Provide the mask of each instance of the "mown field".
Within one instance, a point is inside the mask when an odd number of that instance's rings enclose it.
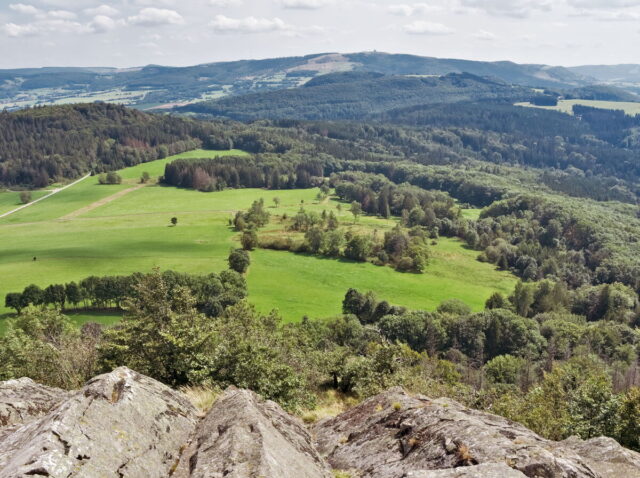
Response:
[[[14,191],[0,191],[0,215],[15,209],[23,205],[23,204],[20,200],[20,192]],[[43,190],[36,191],[32,191],[31,194],[32,200],[35,200],[49,193],[49,191]]]
[[[0,220],[0,237],[3,247],[0,251],[0,298],[10,291],[19,291],[32,282],[41,286],[77,280],[92,275],[115,275],[150,270],[154,267],[194,273],[206,273],[225,269],[229,248],[238,247],[238,235],[227,223],[235,211],[248,208],[255,199],[263,198],[274,218],[267,230],[275,231],[281,226],[277,218],[286,212],[290,216],[302,206],[310,210],[334,210],[348,227],[377,229],[380,234],[394,225],[394,221],[362,216],[355,225],[346,205],[338,212],[336,199],[317,200],[318,189],[275,191],[246,189],[207,193],[149,184],[142,186],[137,181],[143,170],[156,177],[163,173],[164,164],[175,157],[122,170],[123,185],[97,185],[97,178],[92,177],[33,206]],[[487,297],[496,290],[509,294],[515,283],[515,277],[476,260],[477,252],[467,249],[459,240],[442,238],[432,248],[433,258],[425,274],[404,274],[385,267],[276,251],[258,250],[252,252],[252,264],[247,276],[251,301],[264,313],[276,307],[287,321],[299,320],[302,316],[321,317],[340,313],[342,298],[349,287],[372,291],[393,303],[415,308],[433,309],[443,300],[454,297],[462,300],[476,310],[481,309]],[[78,324],[93,320],[109,325],[119,318],[110,313],[79,313],[73,317]],[[198,151],[179,156],[193,158],[207,156],[241,154],[237,151],[226,152]],[[170,227],[170,218],[178,217],[178,226]],[[278,196],[281,202],[277,209],[272,202]],[[466,216],[473,217],[478,211],[467,211]],[[0,314],[8,314],[8,309],[0,308]]]
[[[640,114],[640,103],[634,102],[625,102],[607,101],[589,100],[576,99],[572,100],[559,100],[557,106],[542,106],[534,105],[528,102],[522,103],[516,103],[516,106],[531,107],[558,111],[573,115],[573,106],[577,104],[580,105],[596,108],[614,110],[621,110],[630,116],[634,116]]]

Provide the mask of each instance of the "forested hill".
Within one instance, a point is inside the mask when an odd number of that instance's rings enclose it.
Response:
[[[120,106],[104,104],[94,104],[46,107],[38,107],[13,113],[0,113],[0,185],[44,187],[55,181],[75,178],[92,171],[97,172],[116,169],[164,157],[198,147],[211,131],[212,127],[205,123],[172,117],[147,114]]]
[[[201,113],[241,120],[253,120],[263,118],[278,119],[282,118],[299,119],[364,119],[376,114],[398,108],[422,104],[449,103],[472,100],[488,99],[512,102],[530,98],[532,94],[532,89],[515,86],[465,73],[448,75],[440,77],[412,77],[354,72],[329,74],[315,78],[301,88],[282,90],[225,98],[220,100],[193,104],[183,107],[180,111]]]
[[[97,100],[121,102],[143,108],[176,103],[201,101],[210,98],[284,89],[299,86],[311,79],[322,75],[345,71],[376,72],[392,75],[443,75],[466,72],[480,76],[494,78],[511,84],[562,89],[591,85],[599,81],[565,68],[542,65],[517,64],[512,62],[489,62],[436,58],[402,54],[389,54],[377,52],[350,53],[324,53],[295,57],[210,63],[185,67],[173,67],[154,65],[127,69],[105,68],[40,68],[0,70],[0,107],[19,108],[39,104],[54,104],[60,102],[90,102]]]

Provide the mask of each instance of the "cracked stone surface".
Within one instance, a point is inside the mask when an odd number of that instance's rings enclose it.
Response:
[[[432,400],[423,396],[411,396],[398,387],[371,398],[335,418],[320,421],[313,429],[318,450],[325,456],[333,468],[344,470],[354,470],[364,478],[406,478],[410,472],[450,469],[489,463],[504,464],[528,477],[575,478],[619,477],[619,474],[609,474],[593,464],[593,460],[582,457],[580,449],[544,439],[521,425],[495,415],[470,409],[450,399]],[[633,474],[624,474],[625,478],[640,476],[640,467],[634,467]],[[616,448],[636,457],[640,455],[625,449],[612,440]],[[439,476],[459,476],[451,473]]]
[[[0,477],[7,478],[46,476],[54,478],[143,478],[165,478],[177,464],[181,449],[194,431],[197,420],[197,411],[183,395],[154,380],[123,367],[93,379],[45,416],[20,426],[0,438]]]
[[[310,435],[298,419],[288,414],[276,403],[264,400],[251,391],[229,388],[217,401],[197,428],[195,436],[190,445],[185,451],[174,476],[178,478],[219,478],[329,478],[333,476],[326,464],[314,448]]]
[[[273,402],[263,400],[253,392],[231,388],[221,395],[203,420],[184,395],[154,380],[123,367],[93,379],[77,392],[67,392],[40,386],[27,379],[0,382],[0,411],[6,423],[0,430],[0,478],[52,477],[61,478],[332,478],[330,467],[347,471],[354,478],[640,478],[640,454],[621,447],[615,440],[603,437],[585,440],[573,437],[560,442],[546,440],[522,426],[501,417],[467,408],[452,400],[410,395],[397,387],[370,399],[336,417],[322,421],[308,431],[298,419],[288,414]]]
[[[410,472],[406,475],[406,478],[526,478],[525,474],[511,468],[505,464],[497,463],[489,463],[473,466],[467,466],[443,470],[434,470]]]
[[[577,437],[572,437],[557,443],[557,448],[565,448],[577,453],[595,470],[603,477],[608,477],[640,478],[640,453],[634,452],[619,445],[616,440],[606,437],[600,437],[587,440],[583,440]]]
[[[11,380],[0,382],[0,429],[14,425],[24,423],[44,415],[68,397],[69,393],[61,389],[53,388],[38,384],[29,378],[19,378],[21,379]]]

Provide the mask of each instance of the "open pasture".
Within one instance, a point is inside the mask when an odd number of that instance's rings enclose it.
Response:
[[[394,221],[364,216],[355,223],[346,203],[339,208],[335,198],[317,199],[318,189],[269,191],[257,189],[244,189],[207,193],[152,184],[139,186],[137,179],[145,170],[153,176],[161,175],[165,164],[174,157],[122,170],[123,184],[110,186],[101,185],[92,177],[32,207],[0,220],[0,238],[4,247],[0,250],[0,298],[10,291],[19,291],[32,282],[43,287],[51,283],[63,283],[93,275],[112,275],[150,271],[153,267],[202,274],[227,268],[226,259],[230,248],[239,246],[238,235],[228,224],[235,211],[248,208],[254,200],[263,198],[274,219],[267,229],[275,233],[281,228],[279,217],[294,214],[301,207],[314,211],[333,210],[341,222],[355,229],[375,229],[381,234],[394,225]],[[459,240],[442,238],[432,248],[432,260],[425,274],[400,273],[388,267],[267,250],[257,250],[251,253],[252,264],[247,275],[250,301],[265,313],[276,307],[287,321],[299,320],[302,316],[323,317],[339,313],[345,292],[350,286],[365,291],[371,290],[390,302],[414,308],[434,309],[444,299],[459,298],[476,310],[482,309],[485,300],[494,290],[509,294],[515,283],[514,276],[476,260],[477,252],[467,249]],[[196,158],[220,152],[190,152],[180,156]],[[92,314],[79,313],[76,321],[80,324],[91,319]],[[103,323],[113,323],[114,317],[93,314]],[[176,227],[170,227],[170,219],[175,216],[179,221]],[[280,198],[280,205],[275,208],[274,197]],[[0,308],[0,313],[8,313],[8,309]]]
[[[623,110],[627,115],[634,116],[640,114],[640,103],[636,102],[600,101],[596,100],[571,99],[573,100],[559,100],[557,106],[542,106],[534,105],[528,102],[521,103],[517,103],[516,106],[531,107],[558,111],[573,115],[573,105],[579,105],[596,108],[612,110]]]

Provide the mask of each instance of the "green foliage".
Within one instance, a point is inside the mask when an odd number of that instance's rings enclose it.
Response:
[[[256,230],[253,228],[249,228],[244,230],[242,234],[241,239],[242,248],[246,251],[251,251],[255,249],[259,244],[258,236]]]
[[[501,384],[518,385],[521,372],[524,366],[524,360],[519,357],[515,357],[511,355],[500,355],[487,362],[484,368],[484,371],[487,377],[492,383]]]
[[[16,318],[10,320],[5,334],[0,340],[0,377],[4,380],[23,377],[29,377],[36,381],[47,385],[69,389],[78,388],[96,372],[96,336],[91,334],[81,334],[68,318],[55,311],[31,309],[26,310]]]
[[[32,195],[30,191],[21,191],[19,197],[20,197],[20,201],[22,204],[26,204],[30,203],[32,199]]]
[[[632,387],[622,398],[619,411],[620,421],[620,428],[619,437],[622,445],[633,449],[640,452],[640,387]]]
[[[172,290],[157,269],[151,274],[141,277],[139,282],[133,286],[135,297],[127,301],[125,315],[121,323],[115,327],[104,332],[104,339],[99,348],[101,366],[106,370],[125,365],[137,371],[174,386],[191,383],[193,379],[207,369],[209,359],[207,355],[213,332],[212,321],[195,309],[195,300],[188,290],[180,285]]]
[[[235,249],[230,252],[228,260],[230,268],[235,271],[242,274],[246,272],[250,264],[250,257],[249,253],[245,250],[241,249]]]
[[[82,105],[45,106],[3,115],[0,119],[0,153],[6,165],[0,172],[0,184],[45,187],[51,182],[75,178],[95,168],[96,172],[110,171],[161,158],[164,151],[174,154],[198,147],[212,128],[181,119],[150,115],[115,104],[99,103]],[[102,184],[119,184],[122,179],[113,174],[100,176]],[[69,131],[74,131],[73,139],[69,139]]]

